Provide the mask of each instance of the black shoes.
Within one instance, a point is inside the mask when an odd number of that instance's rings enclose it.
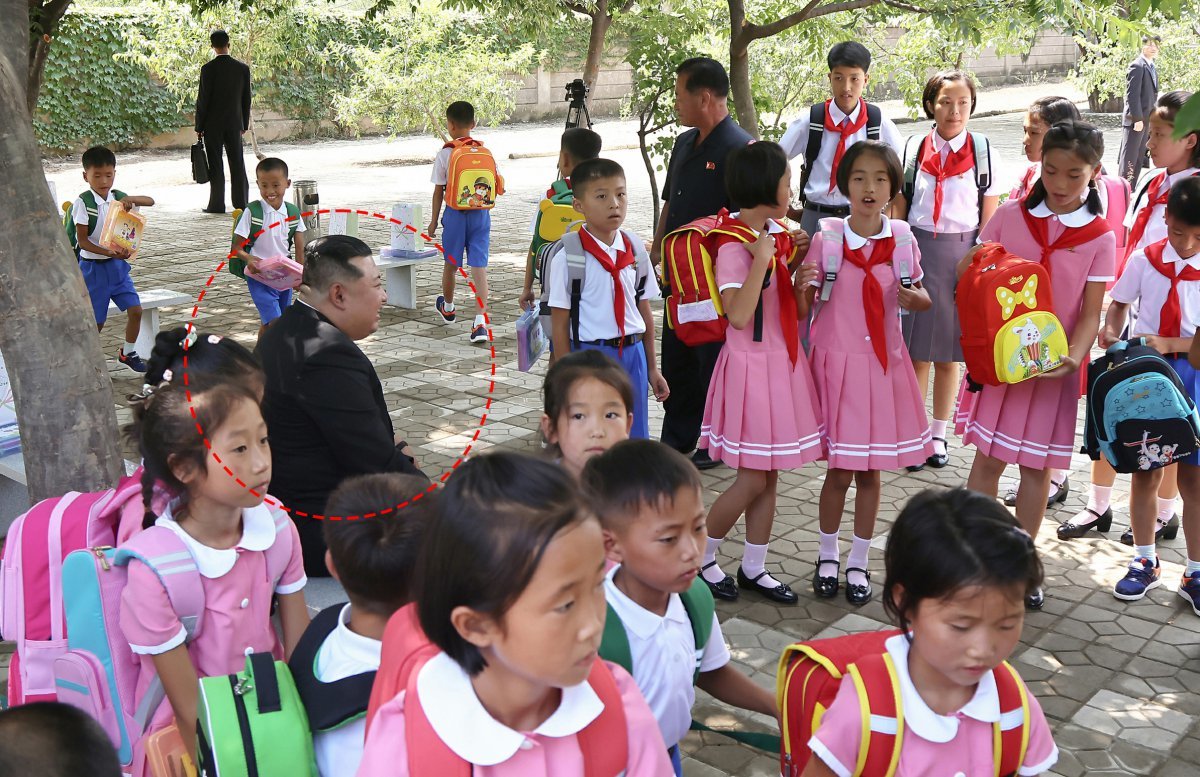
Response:
[[[1043,588],[1039,587],[1031,594],[1025,598],[1025,606],[1027,610],[1035,610],[1040,611],[1043,607],[1045,599]]]
[[[1051,490],[1047,499],[1047,510],[1051,509],[1056,504],[1060,504],[1065,503],[1070,490],[1069,483],[1069,478],[1064,478],[1063,483],[1057,483],[1051,480]],[[1003,502],[1006,506],[1015,507],[1016,503],[1019,481],[1006,492]]]
[[[701,568],[701,578],[709,588],[714,598],[729,601],[735,601],[739,598],[739,593],[731,576],[727,575],[718,583],[709,582],[703,575],[703,571],[708,568],[716,565],[717,561],[713,561]]]
[[[690,460],[697,469],[702,471],[711,469],[720,466],[720,462],[711,458],[706,449],[698,449],[691,455]]]
[[[812,581],[813,592],[817,597],[826,599],[835,597],[839,591],[840,585],[837,568],[840,568],[840,562],[836,560],[821,560],[819,559],[814,570]],[[835,572],[833,576],[825,577],[820,576],[820,569],[822,564],[833,564],[835,567]]]
[[[1074,523],[1083,513],[1078,514],[1072,519],[1059,525],[1057,535],[1060,540],[1066,540],[1078,538],[1084,536],[1090,529],[1094,528],[1100,532],[1106,532],[1110,529],[1112,521],[1112,511],[1109,507],[1102,515],[1089,508],[1085,508],[1084,512],[1093,516],[1095,520],[1083,523]]]
[[[867,579],[866,585],[860,585],[852,584],[847,577],[846,588],[846,598],[849,603],[853,605],[860,606],[865,604],[870,601],[873,595],[873,591],[870,581],[870,573],[865,569],[853,567],[848,567],[846,570],[847,575],[851,572],[861,572]]]
[[[220,214],[224,214],[226,211],[223,209],[217,210],[206,207],[200,212],[207,214],[216,215]]]
[[[752,578],[747,577],[739,565],[737,576],[737,585],[741,588],[753,589],[772,601],[783,604],[794,604],[798,602],[798,596],[785,584],[781,583],[772,587],[760,585],[757,581],[767,574],[766,570]]]
[[[1170,519],[1166,523],[1156,522],[1155,540],[1174,540],[1177,536],[1180,523],[1178,515],[1173,513]],[[1123,533],[1120,538],[1120,542],[1125,545],[1130,546],[1134,545],[1131,527]]]
[[[944,438],[934,437],[931,439],[936,442],[941,442],[947,452],[942,454],[935,453],[928,457],[925,464],[936,469],[940,469],[946,467],[949,461],[948,453],[948,444]]]

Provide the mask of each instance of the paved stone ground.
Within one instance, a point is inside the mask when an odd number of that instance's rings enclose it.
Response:
[[[1122,515],[1110,534],[1062,544],[1055,538],[1054,526],[1083,507],[1087,460],[1076,455],[1072,473],[1073,490],[1065,505],[1050,513],[1037,542],[1048,572],[1046,608],[1028,617],[1023,638],[1013,659],[1050,718],[1062,755],[1054,773],[1066,776],[1146,774],[1181,777],[1200,770],[1200,622],[1174,593],[1183,561],[1182,539],[1163,544],[1164,585],[1137,604],[1120,603],[1108,592],[1130,554],[1115,539],[1123,528],[1128,484],[1120,480],[1113,507]],[[517,372],[513,329],[530,217],[553,172],[559,125],[529,124],[477,132],[497,153],[510,190],[495,212],[491,272],[496,371],[493,379],[488,347],[469,344],[465,323],[441,327],[431,308],[441,268],[433,263],[419,270],[419,309],[384,308],[381,330],[362,344],[377,366],[396,425],[415,446],[425,471],[439,477],[471,442],[473,452],[497,446],[536,452],[543,362],[530,375]],[[816,601],[806,583],[817,551],[816,506],[824,468],[818,465],[782,474],[770,570],[801,593],[799,606],[778,608],[751,594],[734,604],[720,603],[719,613],[736,662],[765,686],[772,687],[779,649],[794,640],[885,626],[887,618],[877,600],[858,610],[841,600]],[[167,288],[197,295],[228,247],[230,218],[200,214],[207,191],[190,183],[184,152],[122,154],[117,185],[125,191],[154,196],[144,253],[134,271],[139,289]],[[395,201],[429,202],[429,162],[438,145],[426,136],[270,145],[263,150],[290,162],[293,180],[312,178],[319,181],[322,205],[388,209]],[[691,735],[683,743],[688,776],[778,774],[778,761],[713,734]],[[201,330],[227,333],[252,346],[258,321],[243,283],[223,273],[205,296],[197,317]],[[651,218],[648,179],[637,150],[632,122],[604,121],[597,125],[612,156],[626,166],[631,191],[628,227],[648,237]],[[952,440],[952,466],[940,472],[886,473],[876,547],[882,549],[892,520],[906,499],[922,488],[964,483],[970,456]],[[1000,172],[1011,177],[1022,169],[1019,113],[979,119],[971,125],[990,134],[1005,159]],[[998,90],[980,95],[979,111],[1018,111],[1040,94],[1078,93],[1064,84]],[[765,729],[770,721],[726,707],[701,695],[695,715],[710,725]],[[47,172],[65,198],[82,188],[76,162],[47,162]],[[733,470],[719,468],[703,475],[709,503],[732,482]],[[109,370],[119,396],[136,390],[141,381],[112,360]],[[105,352],[115,356],[123,321],[117,317],[103,335]],[[388,241],[383,224],[363,224],[360,234],[376,247]],[[183,324],[191,307],[165,311],[164,325]],[[314,585],[312,602],[331,601],[337,591]],[[881,552],[870,563],[878,585],[883,579]],[[1110,132],[1108,160],[1115,158],[1118,137]],[[724,549],[738,553],[740,527]],[[650,424],[657,430],[662,413],[655,405]],[[548,155],[505,160],[509,153]],[[884,105],[891,116],[902,115],[897,105]],[[735,556],[722,557],[731,570]]]

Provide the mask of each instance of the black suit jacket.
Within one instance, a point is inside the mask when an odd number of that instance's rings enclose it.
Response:
[[[1146,121],[1154,107],[1158,96],[1158,83],[1156,69],[1140,54],[1130,65],[1127,72],[1127,88],[1124,106],[1123,126],[1130,126],[1139,121]]]
[[[345,477],[380,472],[401,472],[425,476],[394,440],[394,432],[380,382],[370,361],[354,342],[315,309],[298,302],[289,307],[263,334],[257,351],[267,378],[263,408],[274,460],[270,492],[288,507],[312,514],[323,514],[328,496]]]
[[[244,131],[248,129],[251,105],[251,77],[249,66],[228,55],[218,55],[202,66],[201,70],[195,116],[195,129],[199,132],[230,130]]]

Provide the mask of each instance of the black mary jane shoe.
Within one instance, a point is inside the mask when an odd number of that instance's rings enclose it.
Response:
[[[717,562],[713,561],[701,568],[701,578],[707,586],[715,599],[719,599],[727,601],[736,601],[739,597],[739,593],[732,577],[727,575],[718,583],[712,583],[703,577],[703,571],[711,566],[715,566]]]
[[[1051,509],[1056,503],[1059,504],[1065,503],[1070,491],[1069,477],[1065,477],[1061,483],[1056,483],[1051,479],[1051,485],[1055,492],[1047,496],[1047,510]]]
[[[948,450],[948,444],[944,438],[936,437],[932,437],[933,441],[941,442],[948,452],[941,454],[935,453],[927,457],[926,464],[932,468],[939,469],[946,467],[949,461]]]
[[[846,590],[846,598],[849,603],[853,605],[860,606],[865,604],[871,600],[873,596],[873,589],[870,583],[870,574],[866,569],[851,567],[846,568],[847,575]],[[867,579],[867,583],[863,585],[852,584],[847,577],[849,572],[861,572]]]
[[[1039,611],[1043,609],[1045,598],[1044,589],[1039,586],[1032,594],[1025,596],[1025,608],[1028,610]]]
[[[917,465],[910,465],[905,467],[907,472],[912,473],[923,471],[925,467],[925,462]]]
[[[1156,522],[1155,540],[1174,540],[1177,536],[1179,529],[1180,523],[1178,515],[1173,513],[1167,523]],[[1123,533],[1120,538],[1121,543],[1128,546],[1134,546],[1132,530],[1131,527]]]
[[[1059,525],[1057,531],[1057,535],[1060,540],[1068,540],[1083,537],[1090,530],[1094,528],[1100,532],[1106,532],[1110,529],[1112,521],[1112,512],[1111,507],[1102,514],[1098,513],[1090,508],[1085,508],[1084,512],[1077,515],[1072,519]],[[1085,523],[1078,523],[1074,522],[1084,513],[1090,514],[1094,519]]]
[[[757,581],[767,574],[766,570],[753,578],[748,578],[739,565],[737,576],[737,583],[739,587],[755,590],[772,601],[783,604],[797,604],[798,596],[785,584],[781,583],[772,587],[760,585]]]
[[[819,559],[814,570],[812,581],[813,592],[817,597],[827,599],[835,597],[839,591],[840,585],[838,574],[838,568],[840,568],[840,562],[836,560],[823,560]],[[833,564],[835,568],[834,575],[825,577],[820,575],[821,564]]]

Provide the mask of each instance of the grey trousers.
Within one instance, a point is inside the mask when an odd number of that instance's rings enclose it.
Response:
[[[1131,187],[1135,187],[1139,176],[1147,161],[1147,152],[1148,130],[1147,123],[1143,123],[1143,128],[1141,132],[1133,130],[1133,125],[1123,126],[1119,154],[1119,175],[1127,180]]]

